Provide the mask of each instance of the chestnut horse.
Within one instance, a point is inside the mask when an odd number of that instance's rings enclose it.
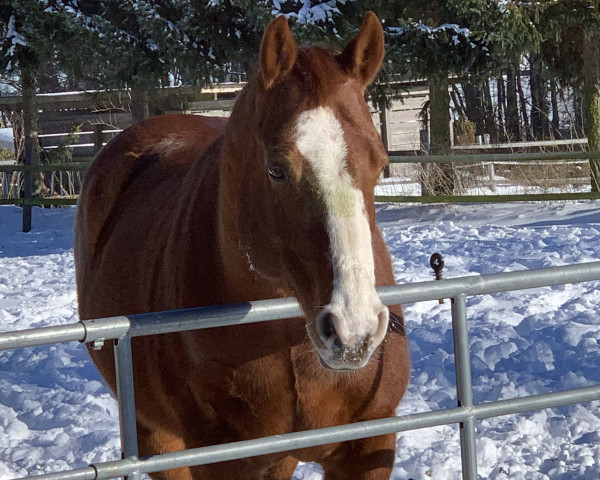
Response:
[[[291,296],[298,298],[305,316],[297,319],[134,338],[132,342],[140,455],[146,455],[393,416],[408,383],[409,359],[400,306],[384,307],[374,287],[394,283],[390,257],[375,222],[374,189],[387,157],[364,99],[365,89],[377,73],[383,56],[383,32],[376,15],[368,13],[358,34],[341,53],[318,47],[297,48],[285,17],[278,17],[268,26],[261,45],[259,72],[241,93],[229,120],[183,115],[167,115],[146,120],[122,132],[99,153],[88,172],[78,206],[75,239],[76,268],[80,318],[84,319]],[[289,480],[299,460],[320,462],[327,480],[388,480],[395,457],[395,435],[378,437],[212,465],[176,469],[151,475],[154,480]],[[115,389],[113,351],[108,347],[89,353],[111,388]]]

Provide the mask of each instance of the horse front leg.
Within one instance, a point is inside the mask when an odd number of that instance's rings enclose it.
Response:
[[[162,429],[156,429],[148,428],[138,422],[137,426],[138,434],[139,452],[140,456],[153,455],[182,450],[186,450],[186,444],[182,438]],[[193,480],[192,471],[187,467],[148,474],[152,480]]]
[[[194,470],[194,480],[290,480],[299,461],[289,455],[283,458],[275,453],[275,457],[270,455],[253,458],[237,460],[201,466]]]
[[[298,463],[297,459],[291,456],[287,456],[276,464],[269,467],[262,471],[259,480],[290,480],[296,468]]]
[[[321,463],[325,473],[324,480],[390,480],[395,458],[395,434],[363,439],[344,443]]]

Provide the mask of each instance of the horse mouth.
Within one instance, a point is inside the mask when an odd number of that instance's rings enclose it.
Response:
[[[370,346],[370,336],[368,336],[360,344],[353,346],[342,345],[337,342],[329,348],[317,348],[319,359],[323,367],[330,370],[345,371],[357,370],[367,365],[371,356],[372,350]]]

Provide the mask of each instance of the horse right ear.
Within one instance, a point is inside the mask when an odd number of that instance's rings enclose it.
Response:
[[[296,44],[286,18],[281,15],[271,22],[264,33],[260,53],[262,83],[265,89],[270,89],[277,81],[285,76],[292,68],[295,62],[297,54]]]

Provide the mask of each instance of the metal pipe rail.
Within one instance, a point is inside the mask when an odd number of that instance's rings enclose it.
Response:
[[[380,287],[378,291],[383,302],[387,304],[410,303],[452,297],[452,316],[456,367],[458,408],[454,408],[320,429],[158,455],[143,459],[138,459],[130,341],[131,337],[296,317],[302,313],[295,299],[267,300],[231,305],[88,320],[65,326],[0,333],[0,351],[17,348],[73,341],[101,344],[105,340],[114,339],[116,363],[123,460],[100,463],[81,469],[32,477],[41,480],[94,480],[125,476],[129,479],[139,479],[141,474],[179,467],[212,463],[409,430],[456,423],[460,424],[461,452],[464,480],[477,480],[476,447],[474,422],[480,419],[600,399],[600,385],[596,386],[473,405],[470,366],[466,304],[467,296],[600,280],[600,261],[581,264],[524,271],[423,282],[398,286]]]
[[[91,466],[70,471],[24,478],[39,480],[93,480],[108,479],[127,475],[131,472],[150,473],[175,468],[214,463],[315,446],[327,443],[334,443],[393,433],[445,425],[462,422],[470,418],[478,420],[498,416],[521,413],[542,408],[550,408],[596,400],[600,400],[600,385],[559,392],[498,401],[476,405],[471,408],[461,407],[368,421],[339,426],[272,436],[257,439],[157,455],[144,459],[133,458],[129,459],[95,464]]]
[[[35,165],[28,165],[16,163],[7,165],[6,164],[0,165],[0,172],[6,173],[19,172],[43,172],[66,171],[86,171],[89,167],[91,163],[91,159],[86,161],[63,162],[59,163],[46,163]]]
[[[375,195],[375,201],[385,203],[410,203],[433,204],[462,203],[496,203],[519,202],[571,201],[572,200],[596,200],[600,199],[600,193],[596,192],[586,192],[574,193],[570,192],[567,193],[527,194],[502,194],[480,195],[428,195],[424,196],[418,195]]]
[[[600,158],[600,151],[580,151],[578,152],[550,152],[516,153],[482,154],[481,153],[469,154],[429,155],[398,155],[391,151],[388,157],[390,163],[474,163],[485,162],[500,163],[508,161],[521,163],[540,161],[565,160],[584,160]]]
[[[215,306],[87,320],[68,325],[0,333],[0,351],[72,341],[89,343],[100,340],[117,339],[129,335],[133,337],[224,326],[229,326],[296,317],[303,314],[296,300],[292,298],[283,298],[220,306]],[[600,280],[600,261],[555,267],[484,275],[478,275],[433,281],[417,282],[409,284],[381,287],[377,289],[383,303],[387,305],[413,303],[454,297],[463,293],[469,296],[535,288],[596,280]]]

